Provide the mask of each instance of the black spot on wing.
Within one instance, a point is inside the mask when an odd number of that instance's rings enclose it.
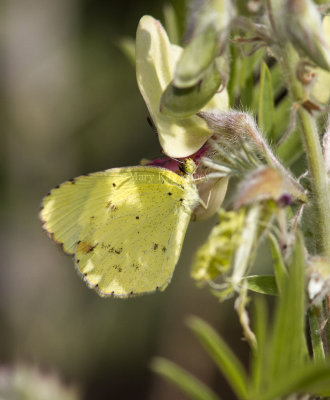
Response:
[[[139,264],[134,263],[133,262],[132,267],[135,271],[138,271],[140,268]]]
[[[118,209],[118,207],[113,204],[112,201],[108,201],[107,205],[106,203],[106,208],[107,208],[112,211],[117,211]]]
[[[158,244],[157,243],[153,243],[152,248],[153,250],[157,250],[158,246]]]
[[[134,217],[138,220],[140,217],[138,216]]]
[[[162,249],[163,252],[165,253],[167,250],[168,249],[164,246]]]

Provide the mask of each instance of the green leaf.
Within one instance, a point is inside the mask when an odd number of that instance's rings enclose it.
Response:
[[[165,25],[166,33],[167,31],[171,43],[174,44],[179,44],[180,39],[178,23],[174,8],[171,4],[168,3],[164,5],[163,12],[165,21]]]
[[[190,317],[188,321],[188,325],[192,330],[211,357],[215,362],[225,377],[239,399],[247,399],[247,377],[244,368],[233,352],[214,330],[207,323],[196,317]]]
[[[278,398],[282,398],[287,395],[294,393],[308,393],[326,397],[330,396],[330,361],[326,363],[318,364],[313,364],[309,363],[303,367],[297,368],[293,368],[283,371],[282,376],[274,380],[272,387],[268,390],[261,393],[256,399],[259,400],[273,400]]]
[[[236,105],[241,106],[248,108],[253,114],[257,114],[258,108],[259,88],[260,84],[255,82],[255,72],[260,71],[260,63],[265,53],[264,49],[260,49],[248,57],[238,58],[237,64],[240,66],[238,66],[239,80],[240,90],[239,101],[241,103]]]
[[[252,104],[253,95],[255,88],[253,75],[249,75],[244,82],[244,88],[241,89],[241,93],[239,98],[240,104],[241,102],[241,107],[250,109],[251,108],[252,108],[251,112],[256,113],[256,110],[253,110],[253,107],[251,107]]]
[[[289,122],[290,110],[292,105],[289,96],[286,96],[280,103],[273,106],[272,128],[270,132],[266,132],[268,139],[272,142],[276,142],[283,133],[287,128]],[[276,99],[280,94],[281,96],[284,89],[283,84],[283,79],[281,70],[278,64],[275,64],[269,69],[273,91],[273,99]],[[261,74],[259,80],[255,86],[253,90],[253,103],[252,109],[256,114],[258,113],[260,93],[261,79]]]
[[[304,152],[303,147],[301,141],[300,134],[298,130],[294,130],[290,135],[287,140],[286,140],[276,149],[276,153],[278,157],[282,160],[285,165],[290,166],[301,157]]]
[[[304,273],[305,267],[303,238],[300,232],[298,232],[293,250],[291,265],[289,267],[289,273],[288,278],[285,283],[281,286],[281,293],[276,311],[270,355],[271,359],[271,376],[275,383],[279,377],[280,377],[288,371],[300,367],[307,352],[304,336],[305,326],[304,327],[305,313],[305,300]]]
[[[127,37],[121,37],[118,42],[118,45],[119,47],[128,59],[132,64],[135,68],[135,41],[133,38]]]
[[[240,72],[239,65],[239,61],[237,49],[235,46],[230,46],[230,74],[229,81],[227,87],[229,98],[229,103],[230,107],[234,107],[235,105],[235,98],[237,94],[239,83],[239,76]]]
[[[188,395],[191,399],[198,400],[220,400],[220,398],[210,389],[200,381],[184,370],[172,362],[169,361],[162,358],[155,358],[151,365],[152,369],[159,374],[175,385],[184,393]]]
[[[273,122],[274,105],[273,98],[273,91],[272,87],[271,74],[266,64],[263,60],[261,64],[260,86],[258,106],[258,124],[263,130],[266,134],[270,133],[272,128]]]
[[[290,97],[288,95],[277,104],[274,110],[273,119],[274,122],[271,137],[274,142],[278,142],[279,140],[287,130],[290,122],[290,115],[292,106]],[[276,88],[275,83],[273,88]]]
[[[267,327],[268,318],[265,300],[263,296],[254,296],[254,303],[253,328],[257,341],[257,348],[253,352],[252,356],[251,377],[252,388],[253,392],[257,393],[262,385],[267,373],[264,372],[268,370],[268,365],[266,365],[267,357],[266,351]],[[250,394],[249,398],[254,398],[255,396]]]
[[[193,115],[206,105],[208,102],[218,90],[221,82],[221,78],[215,63],[213,63],[211,67],[204,76],[202,80],[196,85],[190,88],[182,89],[175,87],[172,81],[167,87],[165,91],[163,92],[160,103],[160,109],[163,114],[174,117],[181,118],[187,117]]]
[[[283,289],[282,289],[287,279],[288,274],[285,266],[284,263],[279,245],[278,241],[277,240],[273,234],[269,233],[268,236],[271,254],[272,257],[275,276],[276,284],[279,291],[281,293]]]
[[[245,278],[247,282],[248,288],[250,290],[259,293],[271,295],[278,295],[278,290],[275,278],[275,276],[271,275],[252,275]]]

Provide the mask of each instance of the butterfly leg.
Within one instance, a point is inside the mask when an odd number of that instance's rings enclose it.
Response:
[[[208,194],[207,200],[206,202],[204,201],[200,198],[198,199],[200,200],[198,200],[201,206],[206,210],[207,210],[209,205],[212,192],[212,189],[211,189]]]

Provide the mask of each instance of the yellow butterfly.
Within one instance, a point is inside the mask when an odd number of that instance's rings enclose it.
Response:
[[[43,227],[51,239],[60,244],[64,252],[74,257],[75,266],[89,286],[95,289],[102,296],[126,297],[148,293],[158,290],[164,290],[170,281],[181,251],[182,244],[192,211],[200,200],[192,175],[195,165],[192,160],[186,160],[187,175],[182,176],[163,168],[147,166],[116,168],[71,179],[56,187],[43,199],[40,215]]]

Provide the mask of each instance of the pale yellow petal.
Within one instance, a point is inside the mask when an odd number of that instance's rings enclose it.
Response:
[[[136,42],[136,65],[137,81],[142,95],[145,101],[151,116],[155,124],[159,135],[159,139],[164,152],[171,157],[185,157],[191,155],[199,149],[212,134],[208,128],[204,120],[196,116],[180,119],[166,116],[161,113],[159,109],[161,95],[173,78],[175,66],[177,62],[182,50],[179,46],[171,45],[165,31],[160,22],[149,16],[144,16],[140,21],[137,31]],[[214,96],[205,108],[218,108],[225,111],[228,107],[228,96],[225,90]]]

